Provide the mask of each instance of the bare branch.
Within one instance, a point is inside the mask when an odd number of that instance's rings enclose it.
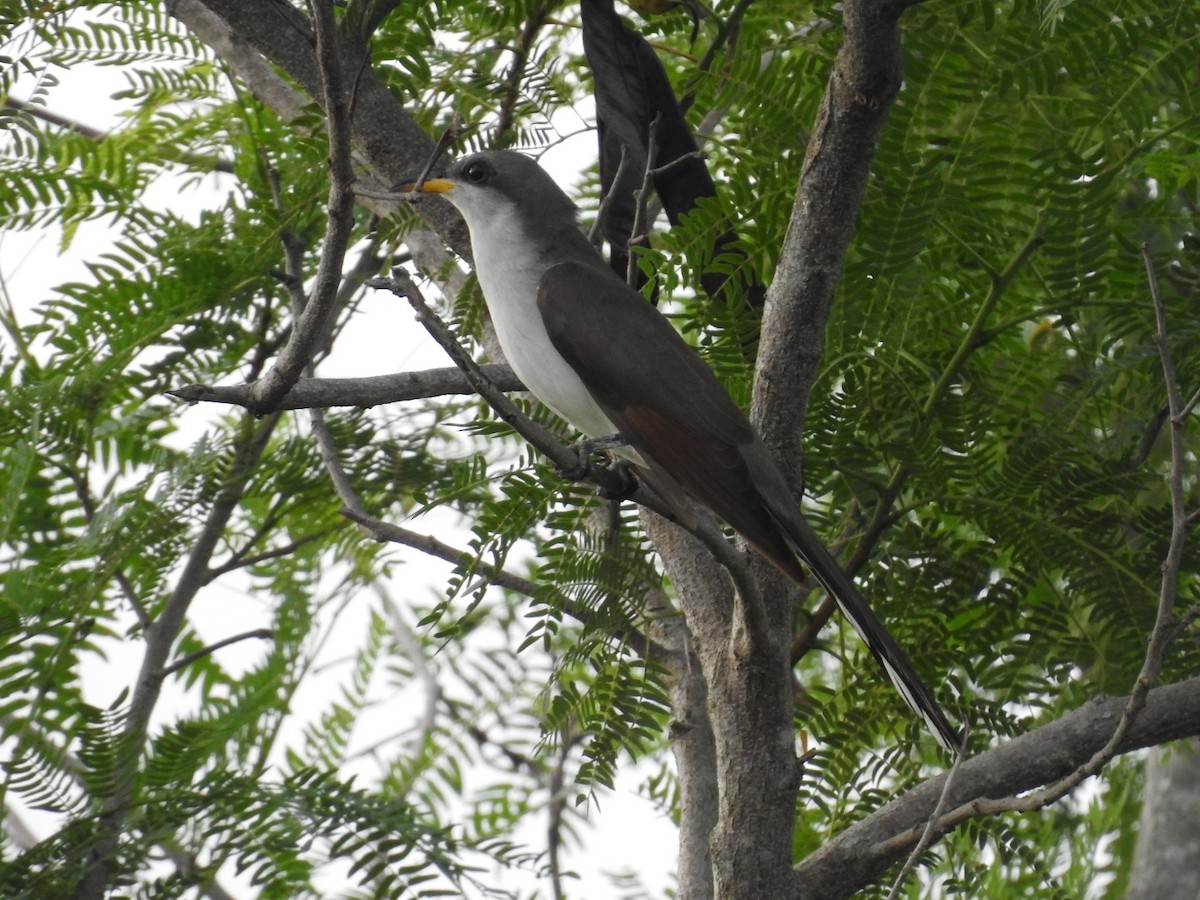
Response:
[[[961,750],[955,756],[954,761],[943,782],[943,787],[933,811],[930,815],[920,838],[912,849],[901,870],[896,877],[889,892],[887,900],[898,900],[905,881],[914,869],[920,857],[938,836],[937,823],[949,804],[949,795],[962,764],[966,758],[965,752]],[[969,746],[970,734],[964,736],[962,746]]]
[[[1178,597],[1178,582],[1181,570],[1188,526],[1184,481],[1185,471],[1191,472],[1183,439],[1183,432],[1187,417],[1170,351],[1165,309],[1148,244],[1142,244],[1142,250],[1156,322],[1156,338],[1170,411],[1170,466],[1167,477],[1171,509],[1171,534],[1166,556],[1163,563],[1158,609],[1134,695],[1147,692],[1157,678],[1171,635],[1172,620]],[[1131,699],[1129,716],[1135,714],[1137,708]]]
[[[1179,417],[1184,420],[1191,414],[1200,402],[1200,387],[1182,407],[1179,412]]]
[[[594,220],[588,232],[588,241],[597,246],[601,243],[604,221],[615,199],[615,191],[610,189],[601,200]],[[628,146],[623,143],[620,150],[620,156],[617,169],[612,180],[613,187],[620,184],[628,166]]]
[[[480,560],[474,554],[443,542],[433,536],[411,531],[393,523],[377,519],[349,508],[342,508],[342,514],[361,526],[375,539],[408,546],[450,563],[481,573],[490,583],[531,597],[535,596],[540,587],[537,583]],[[635,629],[630,628],[614,633],[625,645],[641,655],[662,658],[668,651]],[[593,621],[593,610],[561,594],[559,598],[563,612],[585,625]]]
[[[359,515],[366,516],[366,507],[359,495],[352,485],[349,477],[341,463],[335,442],[326,422],[323,410],[315,408],[310,411],[310,421],[322,461],[332,481],[335,491],[345,508]]]
[[[718,18],[716,35],[703,56],[696,65],[693,77],[699,82],[704,74],[709,71],[719,55],[735,37],[747,10],[754,0],[740,0],[724,19]],[[696,89],[688,90],[680,99],[680,108],[685,112],[691,108],[696,98]]]
[[[504,76],[497,122],[494,132],[494,146],[502,147],[511,145],[510,136],[514,122],[514,111],[521,92],[522,84],[529,61],[530,50],[545,22],[550,9],[550,4],[542,3],[534,8],[524,25],[516,47],[510,49],[514,59]]]
[[[209,579],[211,581],[231,571],[290,555],[300,548],[331,533],[332,528],[327,528],[304,536],[274,549],[253,555],[237,555],[226,562],[210,570]]]
[[[382,581],[376,580],[373,585],[387,612],[393,633],[403,649],[424,689],[424,709],[414,746],[414,753],[419,754],[435,727],[438,707],[443,697],[443,692],[435,672],[426,656],[425,650],[417,636],[404,617]]]
[[[35,103],[30,103],[9,95],[3,98],[3,105],[37,119],[91,139],[98,143],[103,141],[108,137],[108,133],[57,113]],[[156,149],[166,161],[180,163],[201,172],[211,172],[234,173],[234,165],[231,161],[218,156],[202,155],[184,151],[169,143],[161,142],[156,145]]]
[[[626,280],[631,287],[637,288],[637,263],[634,251],[635,246],[646,238],[647,206],[653,184],[653,174],[658,150],[657,131],[661,113],[649,124],[646,152],[646,161],[641,184],[635,193],[636,200],[633,221],[630,234],[627,241],[628,253]],[[614,179],[613,183],[614,189],[619,182]]]
[[[449,367],[413,372],[406,372],[380,376],[351,378],[301,378],[275,405],[281,410],[343,406],[365,408],[391,403],[442,396],[472,394],[474,390],[459,368]],[[252,390],[250,385],[209,385],[193,384],[168,392],[170,396],[190,402],[212,402],[236,405],[252,409]],[[522,391],[526,388],[505,363],[479,366],[485,377],[501,391]]]
[[[242,641],[254,639],[269,640],[274,638],[274,632],[270,629],[256,629],[225,638],[181,658],[163,670],[163,677],[169,676],[191,664],[191,663],[220,649]]]

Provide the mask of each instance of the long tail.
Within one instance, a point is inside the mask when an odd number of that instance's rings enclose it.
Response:
[[[952,754],[960,752],[963,745],[962,735],[951,723],[900,647],[851,580],[808,524],[799,514],[783,518],[772,511],[772,516],[790,548],[834,599],[841,611],[859,634],[910,708],[920,716],[941,745]]]

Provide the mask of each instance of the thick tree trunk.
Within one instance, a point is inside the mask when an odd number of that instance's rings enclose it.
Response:
[[[1139,823],[1138,841],[1126,900],[1194,900],[1200,896],[1200,749],[1200,742],[1195,739],[1171,745],[1152,748],[1145,762],[1145,782],[1143,807]]]

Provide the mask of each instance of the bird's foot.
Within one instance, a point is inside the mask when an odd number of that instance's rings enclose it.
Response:
[[[619,433],[602,437],[582,440],[573,445],[578,454],[578,462],[574,467],[559,469],[561,477],[570,481],[577,481],[587,479],[592,470],[591,455],[628,445],[629,441]],[[637,490],[638,482],[629,463],[620,459],[611,468],[622,477],[622,485],[614,490],[599,489],[599,495],[606,499],[627,499]]]
[[[637,490],[639,483],[638,479],[634,472],[634,464],[626,460],[620,460],[612,465],[612,471],[620,476],[622,480],[622,484],[614,490],[599,488],[597,492],[600,497],[607,500],[622,501],[630,499]]]
[[[586,479],[591,469],[591,456],[617,447],[628,445],[629,441],[619,434],[615,434],[601,437],[577,441],[573,446],[578,455],[578,463],[573,467],[560,469],[560,475],[565,479],[571,481],[577,481]]]

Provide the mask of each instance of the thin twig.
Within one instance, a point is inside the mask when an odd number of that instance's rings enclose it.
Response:
[[[448,703],[452,717],[465,728],[466,733],[472,738],[481,749],[488,746],[493,747],[507,759],[514,772],[524,772],[540,782],[544,774],[544,767],[539,760],[512,748],[500,741],[493,738],[474,721],[463,719],[455,704]]]
[[[1179,417],[1185,419],[1190,415],[1200,401],[1200,387],[1182,407],[1179,412]]]
[[[443,697],[443,690],[435,672],[426,655],[425,649],[381,580],[376,580],[372,586],[383,603],[392,627],[392,633],[403,649],[418,679],[423,684],[425,701],[423,713],[413,745],[413,756],[419,756],[424,752],[426,742],[435,729],[438,709]]]
[[[358,181],[350,188],[355,195],[370,199],[398,203],[413,200],[416,195],[417,187],[426,180],[429,173],[427,169],[415,180],[405,179],[401,184],[413,184],[413,189],[408,191],[394,190],[382,190],[368,187]]]
[[[938,820],[949,803],[950,793],[963,762],[967,758],[965,753],[960,749],[956,754],[952,765],[945,778],[937,803],[929,816],[920,839],[913,848],[893,883],[886,900],[897,900],[903,885],[915,867],[920,857],[938,836],[937,825]],[[962,747],[968,746],[970,741],[970,733],[963,736]]]
[[[345,507],[360,515],[366,515],[366,507],[350,480],[349,476],[341,463],[337,448],[324,416],[324,411],[314,407],[310,412],[311,419],[310,423],[318,445],[319,454],[339,498]]]
[[[656,178],[671,171],[674,168],[686,161],[691,160],[704,160],[708,158],[706,153],[700,149],[682,154],[659,166],[648,169],[648,173],[651,178]]]
[[[162,674],[164,678],[184,668],[193,662],[229,645],[243,641],[254,639],[269,640],[274,638],[274,630],[263,628],[245,632],[223,639],[185,656],[163,669]]]
[[[255,555],[245,555],[244,551],[252,545],[248,545],[224,563],[209,570],[209,575],[210,582],[229,572],[255,565],[271,560],[287,556],[304,546],[326,536],[336,529],[329,527],[303,536],[284,545]]]
[[[99,143],[110,137],[110,133],[82,123],[34,103],[30,103],[9,95],[3,99],[3,105],[32,117],[90,139]],[[162,153],[167,161],[180,163],[202,172],[219,172],[231,174],[235,171],[234,163],[230,160],[214,155],[206,155],[187,152],[163,142],[157,145],[158,152]]]
[[[476,569],[485,575],[491,583],[530,597],[535,596],[539,586],[534,582],[478,559],[471,553],[443,542],[433,536],[415,532],[393,523],[378,519],[346,506],[341,510],[342,514],[363,528],[377,541],[402,544],[455,565],[466,565]]]
[[[410,200],[420,191],[421,185],[425,182],[442,155],[467,132],[473,129],[476,125],[465,123],[461,118],[457,119],[444,129],[420,172],[415,179],[406,179],[393,187],[392,191],[384,192],[356,189],[357,193],[378,199],[389,199]],[[411,183],[411,187],[405,191],[398,190],[404,183]]]
[[[304,291],[303,280],[303,262],[306,246],[290,227],[284,227],[280,233],[280,241],[283,245],[285,256],[285,272],[279,280],[284,285],[289,297],[293,319],[298,319],[307,304],[307,297]],[[267,180],[270,190],[275,211],[282,216],[287,211],[284,203],[280,172],[275,165],[268,163],[266,168]]]
[[[1145,659],[1129,708],[1131,717],[1144,701],[1145,694],[1156,680],[1168,643],[1168,634],[1178,595],[1178,584],[1187,532],[1187,517],[1184,473],[1188,466],[1183,436],[1186,419],[1178,381],[1170,351],[1165,309],[1148,244],[1142,244],[1142,253],[1146,268],[1149,288],[1154,307],[1156,320],[1156,337],[1170,413],[1170,464],[1167,480],[1171,504],[1171,538],[1163,565],[1159,604]]]
[[[603,223],[614,202],[615,193],[620,184],[628,164],[628,146],[622,142],[620,149],[620,156],[617,170],[612,180],[609,190],[601,200],[593,223],[588,233],[588,241],[594,245],[598,244],[603,227]]]
[[[646,160],[641,186],[636,193],[634,218],[627,244],[628,254],[626,281],[636,289],[637,283],[637,265],[634,246],[645,237],[647,204],[653,181],[653,175],[658,148],[657,131],[662,114],[657,114],[648,129]]]
[[[693,78],[697,81],[708,71],[725,45],[732,41],[748,8],[754,0],[740,0],[725,19],[718,19],[717,32],[710,46],[695,67]],[[680,99],[680,109],[686,113],[696,99],[697,89],[692,87]]]
[[[514,123],[514,110],[521,91],[521,85],[529,62],[530,50],[544,24],[549,11],[549,4],[543,3],[534,9],[523,27],[517,46],[511,49],[513,60],[503,80],[504,84],[494,136],[494,144],[498,147],[507,146],[507,139]]]
[[[479,559],[475,554],[448,544],[432,536],[412,531],[401,526],[344,508],[341,513],[366,530],[374,539],[408,546],[452,564],[462,566],[479,573],[492,584],[532,598],[542,589],[537,583]],[[639,655],[661,657],[667,650],[636,629],[629,627],[613,634]],[[594,610],[564,594],[558,594],[556,600],[563,612],[586,626],[594,620]]]

